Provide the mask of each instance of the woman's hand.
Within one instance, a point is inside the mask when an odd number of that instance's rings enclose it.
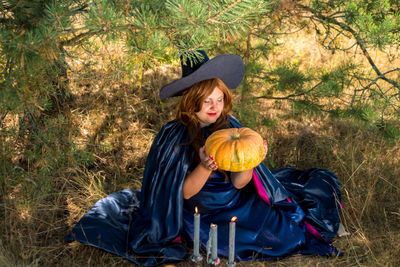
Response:
[[[268,152],[268,144],[266,140],[264,140],[264,152],[262,161],[265,159]]]
[[[211,156],[207,156],[205,153],[205,146],[199,149],[199,156],[201,161],[198,165],[192,172],[188,172],[183,184],[183,196],[185,199],[189,199],[200,191],[208,179],[212,171],[215,171],[218,167],[214,160]]]
[[[209,170],[214,171],[218,169],[218,167],[214,159],[211,155],[206,155],[205,150],[205,146],[204,146],[199,149],[199,155],[201,162],[202,166]]]

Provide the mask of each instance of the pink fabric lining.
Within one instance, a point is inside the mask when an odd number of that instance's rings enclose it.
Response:
[[[172,242],[175,243],[181,243],[181,236],[179,236],[175,238]]]
[[[254,169],[253,171],[253,181],[256,187],[258,193],[261,198],[269,205],[271,205],[270,201],[264,188],[258,176],[255,171]]]
[[[327,242],[327,240],[321,236],[321,235],[311,224],[306,221],[304,221],[304,223],[306,227],[307,232],[308,232],[316,238],[322,241]]]
[[[253,169],[253,181],[256,187],[258,193],[261,198],[269,205],[271,205],[270,201],[264,188],[256,172]],[[322,236],[311,224],[306,221],[304,221],[304,223],[306,227],[307,232],[308,232],[316,238],[322,241],[327,242]],[[286,200],[291,203],[293,203],[293,201],[289,198],[286,199]],[[342,207],[342,202],[341,205]]]
[[[304,223],[306,227],[307,232],[308,232],[312,235],[318,239],[323,241],[326,242],[327,242],[322,236],[311,224],[306,221],[304,221]],[[286,199],[286,200],[291,203],[294,202],[289,198]]]

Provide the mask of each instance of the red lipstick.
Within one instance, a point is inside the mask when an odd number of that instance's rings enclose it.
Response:
[[[214,116],[218,113],[208,113],[206,114],[210,116]]]

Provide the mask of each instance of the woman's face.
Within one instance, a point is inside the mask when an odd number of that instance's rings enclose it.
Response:
[[[215,87],[215,88],[211,94],[206,98],[202,104],[201,110],[199,112],[195,113],[198,118],[200,122],[201,127],[207,126],[213,123],[215,123],[220,116],[223,110],[224,106],[224,95],[222,91],[217,87]]]

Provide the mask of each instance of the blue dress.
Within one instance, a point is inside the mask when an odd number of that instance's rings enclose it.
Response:
[[[296,253],[329,255],[338,253],[334,247],[320,237],[314,236],[308,232],[304,220],[305,214],[299,206],[296,210],[279,207],[271,207],[256,193],[253,183],[238,191],[223,174],[217,172],[209,179],[199,193],[184,202],[184,223],[185,237],[192,240],[193,232],[193,214],[196,206],[201,216],[200,239],[203,249],[207,244],[210,224],[218,224],[218,254],[228,258],[229,230],[229,223],[232,217],[238,217],[236,221],[236,259],[241,261],[252,260],[259,260],[273,258],[279,258]],[[290,168],[279,171],[286,171]]]
[[[218,224],[218,242],[219,254],[226,257],[228,256],[229,232],[229,222],[233,216],[237,216],[236,225],[236,255],[239,260],[250,260],[254,258],[261,258],[269,256],[279,257],[296,252],[303,247],[306,242],[305,231],[299,224],[299,218],[290,212],[277,208],[273,208],[263,201],[254,191],[250,186],[240,190],[235,189],[230,181],[226,181],[223,175],[217,173],[208,181],[200,192],[190,199],[185,201],[184,206],[184,220],[186,233],[189,237],[193,235],[193,211],[195,206],[197,206],[201,215],[201,241],[204,246],[208,238],[208,231],[211,223]]]
[[[341,205],[341,196],[337,177],[331,171],[319,168],[304,170],[285,168],[272,172],[262,163],[253,170],[253,181],[240,190],[236,189],[224,175],[218,172],[210,178],[200,192],[188,200],[183,200],[182,187],[187,173],[192,167],[195,152],[186,144],[189,139],[187,128],[176,120],[166,124],[156,137],[150,150],[146,163],[141,190],[133,191],[128,189],[113,193],[97,202],[80,220],[66,237],[67,241],[78,241],[124,257],[133,262],[141,265],[150,266],[183,260],[188,257],[188,249],[192,243],[194,206],[198,207],[201,214],[200,238],[203,248],[208,239],[210,223],[218,224],[218,254],[225,257],[228,255],[228,226],[232,216],[237,216],[236,231],[236,260],[260,260],[283,257],[294,254],[332,255],[338,252],[330,243],[339,228]],[[229,127],[240,128],[240,124],[234,117],[230,117]],[[204,132],[206,138],[210,133],[208,127]],[[185,242],[177,242],[178,238],[183,238]]]

